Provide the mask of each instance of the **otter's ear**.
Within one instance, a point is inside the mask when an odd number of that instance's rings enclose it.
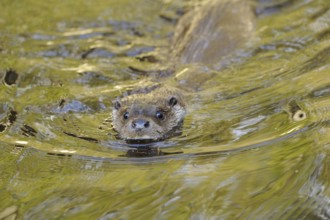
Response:
[[[171,107],[175,106],[177,103],[178,102],[176,97],[172,97],[168,100],[170,101],[168,102]]]
[[[117,110],[119,110],[120,106],[121,108],[121,103],[119,98],[118,97],[111,103],[113,103],[113,107]]]

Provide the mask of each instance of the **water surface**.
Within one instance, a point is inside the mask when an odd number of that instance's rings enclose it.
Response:
[[[181,136],[153,144],[163,153],[153,157],[137,157],[146,154],[126,154],[134,149],[121,140],[117,140],[111,126],[112,100],[127,90],[137,88],[147,82],[154,71],[165,69],[176,21],[196,2],[180,0],[166,1],[137,0],[105,1],[71,0],[61,2],[36,0],[6,1],[0,3],[2,10],[0,17],[0,72],[3,80],[0,89],[0,150],[0,198],[0,219],[10,215],[20,219],[330,219],[330,128],[330,11],[327,0],[258,1],[258,20],[253,39],[236,53],[218,61],[228,67],[218,70],[201,65],[197,69],[203,74],[215,74],[212,80],[206,81],[200,90],[189,94],[188,113]],[[186,69],[195,69],[195,64],[178,66],[177,72]],[[170,75],[168,82],[175,84],[173,79]],[[304,116],[296,115],[298,109]]]

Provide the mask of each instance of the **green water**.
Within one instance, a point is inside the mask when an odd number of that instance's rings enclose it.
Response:
[[[233,55],[220,60],[228,67],[220,70],[205,69],[201,74],[215,74],[212,79],[204,83],[200,91],[189,94],[188,113],[180,136],[153,145],[163,153],[153,157],[138,157],[126,153],[134,148],[117,139],[111,125],[112,100],[128,89],[140,87],[149,77],[149,73],[164,68],[164,62],[169,55],[175,23],[183,11],[188,10],[196,2],[181,0],[108,0],[43,1],[37,0],[1,0],[0,5],[0,73],[3,79],[0,88],[0,219],[135,219],[330,219],[330,64],[330,12],[328,0],[260,1],[255,33],[246,46]],[[305,120],[293,120],[289,106],[298,106],[307,116]],[[188,64],[178,67],[178,71],[195,67]]]

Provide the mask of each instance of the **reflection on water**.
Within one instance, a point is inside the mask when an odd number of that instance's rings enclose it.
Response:
[[[259,1],[257,11],[259,15],[255,34],[247,46],[236,54],[220,61],[228,67],[218,71],[201,66],[197,68],[202,74],[215,76],[203,84],[198,92],[189,93],[189,108],[182,135],[144,148],[138,148],[116,139],[111,126],[111,100],[126,91],[152,82],[147,81],[155,70],[165,70],[165,61],[170,52],[170,41],[177,19],[195,2],[182,0],[164,1],[132,0],[118,1],[81,1],[49,2],[30,0],[24,2],[4,1],[0,4],[3,9],[0,18],[0,71],[3,83],[0,87],[0,175],[0,219],[7,217],[22,219],[154,219],[330,219],[330,213],[330,157],[330,97],[329,40],[330,12],[327,0],[300,1]],[[187,64],[177,69],[197,69]],[[175,83],[171,75],[167,83]]]

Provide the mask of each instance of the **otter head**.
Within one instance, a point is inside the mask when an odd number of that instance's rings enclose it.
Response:
[[[129,141],[151,141],[160,140],[171,136],[171,133],[182,125],[183,120],[185,113],[185,107],[182,99],[182,95],[177,92],[162,89],[158,89],[150,93],[144,94],[136,94],[130,95],[121,99],[118,98],[113,101],[113,128],[117,131],[120,138]]]

